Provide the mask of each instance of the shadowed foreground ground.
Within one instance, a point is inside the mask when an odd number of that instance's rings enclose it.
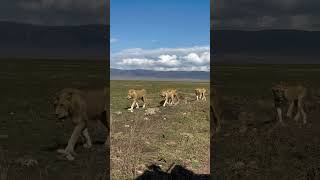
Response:
[[[17,60],[0,61],[1,102],[0,107],[0,171],[2,175],[0,179],[16,179],[20,180],[27,179],[87,179],[89,180],[100,179],[106,176],[109,171],[109,163],[108,150],[99,142],[103,142],[106,134],[104,127],[97,124],[89,124],[89,131],[95,144],[92,149],[88,150],[84,149],[81,145],[76,148],[78,155],[75,161],[70,162],[62,159],[57,156],[56,149],[64,146],[71,135],[73,128],[71,122],[67,121],[62,124],[57,124],[53,112],[52,99],[54,93],[66,87],[85,88],[94,88],[103,87],[106,82],[104,62],[88,61],[75,61]]]
[[[311,179],[320,179],[320,122],[318,121],[320,114],[319,97],[319,81],[320,65],[225,65],[212,68],[216,76],[213,83],[221,95],[220,100],[223,119],[221,123],[221,131],[215,135],[215,142],[212,146],[211,152],[212,156],[211,162],[212,172],[213,179],[233,179],[237,180],[244,179]],[[301,84],[305,86],[309,89],[309,94],[306,100],[305,108],[308,114],[308,125],[302,125],[302,119],[298,122],[289,119],[285,119],[286,126],[280,126],[276,119],[272,96],[271,87],[281,81],[286,81],[291,84]]]

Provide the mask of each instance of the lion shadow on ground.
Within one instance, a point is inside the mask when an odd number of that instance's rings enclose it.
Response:
[[[150,165],[146,171],[141,175],[134,180],[146,180],[153,179],[158,180],[156,179],[163,180],[174,180],[172,179],[179,180],[208,180],[210,179],[210,175],[206,174],[196,174],[190,170],[187,169],[182,166],[178,165],[171,166],[167,171],[163,171],[159,166],[155,165]]]
[[[43,147],[42,149],[45,151],[56,151],[58,149],[64,149],[67,145],[67,143],[55,143],[55,144]],[[101,146],[105,144],[105,141],[99,140],[101,141],[93,141],[92,144],[95,145],[101,145]],[[83,146],[84,142],[80,142],[82,141],[78,142],[77,142],[75,146],[75,150],[76,149],[79,147]]]

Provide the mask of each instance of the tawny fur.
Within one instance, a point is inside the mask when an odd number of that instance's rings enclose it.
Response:
[[[107,129],[108,135],[105,145],[107,145],[107,141],[109,136],[110,128],[109,121],[110,123],[109,112],[106,105],[107,101],[106,97],[107,89],[83,91],[78,89],[67,88],[60,91],[57,95],[54,102],[55,113],[58,120],[70,119],[74,123],[75,127],[71,136],[69,140],[66,148],[62,150],[58,150],[58,152],[65,154],[69,160],[73,160],[76,153],[74,151],[74,147],[80,135],[84,137],[86,141],[84,145],[85,148],[91,148],[92,144],[87,127],[89,120],[100,120],[104,125]]]
[[[206,101],[206,95],[205,97],[206,89],[204,88],[196,88],[195,90],[196,98],[197,102],[198,100],[202,100]]]
[[[304,98],[306,97],[307,93],[307,89],[304,87],[300,85],[294,86],[288,86],[290,85],[284,83],[280,83],[272,88],[276,110],[277,112],[278,118],[281,124],[283,124],[282,113],[284,106],[289,108],[286,114],[287,117],[292,118],[292,112],[295,105],[296,103],[297,107],[297,112],[294,118],[295,121],[299,121],[298,120],[302,114],[302,119],[304,124],[308,123],[307,122],[307,116],[304,110]]]
[[[144,89],[139,90],[131,89],[128,92],[127,100],[128,99],[132,99],[133,101],[131,106],[128,110],[131,112],[133,112],[134,107],[139,108],[138,100],[139,101],[140,99],[143,103],[143,108],[145,108],[146,104],[146,90]]]
[[[165,89],[167,90],[163,90],[160,92],[160,96],[165,98],[165,100],[163,104],[163,108],[164,106],[165,108],[166,104],[174,105],[178,104],[180,99],[179,99],[177,91],[177,89]],[[173,101],[177,100],[176,101],[176,102]]]

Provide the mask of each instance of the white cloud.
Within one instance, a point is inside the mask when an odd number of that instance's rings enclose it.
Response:
[[[115,43],[119,41],[117,38],[111,38],[110,41],[110,43]]]
[[[121,51],[120,52],[111,54],[111,68],[128,69],[143,69],[165,71],[210,71],[210,48],[207,46],[194,46],[196,47],[178,48],[168,48],[148,49],[134,48]]]

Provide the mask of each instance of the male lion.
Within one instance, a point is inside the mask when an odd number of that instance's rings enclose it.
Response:
[[[295,104],[297,104],[297,112],[294,118],[296,122],[299,118],[302,113],[302,115],[303,123],[306,124],[307,122],[307,117],[305,112],[303,108],[303,101],[306,96],[308,90],[304,87],[299,85],[297,86],[288,86],[287,84],[281,83],[277,85],[275,85],[272,89],[273,94],[274,98],[274,101],[279,120],[281,124],[283,124],[282,115],[282,108],[285,106],[289,105],[288,110],[286,116],[290,118],[292,117],[292,112]]]
[[[133,104],[132,102],[131,108],[127,109],[132,112],[133,112],[133,109],[135,105],[137,109],[138,108],[139,108],[138,100],[141,100],[143,103],[143,107],[141,108],[145,108],[146,102],[145,103],[146,99],[145,97],[146,95],[146,90],[144,89],[139,90],[131,89],[128,92],[127,100],[128,99],[133,99]]]
[[[107,141],[110,133],[109,119],[106,105],[107,101],[106,97],[107,89],[101,90],[82,91],[77,89],[67,88],[60,91],[57,95],[55,99],[54,104],[55,112],[57,119],[62,121],[66,119],[71,119],[75,126],[72,134],[65,149],[58,150],[59,153],[65,154],[68,160],[73,160],[76,154],[74,151],[74,147],[80,135],[84,137],[86,141],[83,146],[86,148],[91,148],[92,144],[88,131],[87,126],[89,120],[95,120],[99,119],[103,123],[107,129],[108,135],[105,145],[107,145]]]
[[[165,89],[167,90],[163,90],[160,92],[160,96],[165,98],[165,102],[163,103],[163,107],[167,106],[165,105],[169,103],[171,105],[176,104],[175,105],[179,103],[179,99],[177,91],[177,89]],[[178,100],[175,102],[177,103],[174,103],[174,99]]]
[[[205,92],[206,94],[206,89],[204,88],[196,88],[195,91],[197,102],[199,99],[202,100],[206,101]]]

